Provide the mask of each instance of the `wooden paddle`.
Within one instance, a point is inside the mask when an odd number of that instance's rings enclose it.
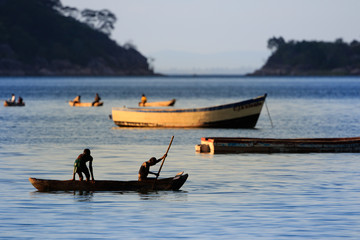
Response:
[[[153,186],[153,190],[154,189],[156,182],[159,176],[161,170],[165,161],[165,157],[166,158],[165,156],[162,161],[161,165],[156,176]],[[173,135],[172,137],[166,152],[165,155],[167,155],[173,141],[174,137]]]

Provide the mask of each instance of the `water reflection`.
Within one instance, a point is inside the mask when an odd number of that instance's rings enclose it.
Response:
[[[34,197],[39,197],[43,198],[45,194],[46,195],[56,195],[60,196],[73,195],[75,200],[79,202],[91,202],[94,196],[94,192],[92,191],[54,191],[46,192],[36,191],[32,191],[34,192],[30,192],[30,195]]]
[[[94,192],[92,191],[73,191],[74,199],[79,202],[90,202],[92,201],[94,196]]]
[[[94,199],[104,198],[102,197],[106,196],[136,196],[137,194],[139,200],[149,201],[169,201],[173,202],[176,201],[183,202],[188,200],[188,196],[189,192],[187,191],[179,190],[177,191],[122,191],[124,192],[116,191],[97,191],[99,192],[93,191],[56,191],[44,192],[36,191],[30,192],[30,195],[43,198],[45,194],[46,195],[58,195],[60,196],[73,195],[73,199],[77,202],[94,202]]]
[[[159,191],[144,193],[139,192],[138,195],[140,200],[145,200],[145,201],[149,200],[164,201],[182,201],[180,202],[187,201],[188,199],[188,193],[189,192],[180,190],[178,191],[169,191],[163,192],[165,191]]]

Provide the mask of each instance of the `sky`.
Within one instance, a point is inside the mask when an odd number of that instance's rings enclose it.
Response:
[[[111,38],[121,45],[131,41],[145,57],[153,59],[152,63],[155,72],[167,74],[243,74],[251,72],[262,67],[271,53],[267,46],[267,39],[282,36],[285,40],[332,41],[341,38],[346,42],[350,42],[355,39],[360,41],[360,31],[358,27],[360,20],[360,0],[100,0],[61,0],[63,5],[75,7],[81,10],[87,8],[95,10],[108,9],[116,15],[117,19]]]

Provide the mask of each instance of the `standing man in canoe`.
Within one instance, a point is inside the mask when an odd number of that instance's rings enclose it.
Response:
[[[77,159],[75,160],[74,165],[73,177],[72,180],[75,181],[75,174],[77,173],[79,176],[79,180],[81,181],[83,180],[83,176],[82,173],[84,173],[86,177],[86,181],[90,181],[90,177],[89,170],[90,169],[91,176],[91,180],[94,181],[94,178],[92,164],[93,158],[90,154],[90,150],[88,149],[84,149],[83,153],[79,155]],[[89,163],[89,169],[87,168],[86,163],[86,162],[90,162]]]
[[[164,155],[164,156],[159,159],[157,159],[154,157],[151,158],[147,161],[142,164],[139,170],[138,179],[138,181],[141,181],[146,180],[149,173],[157,176],[159,174],[150,171],[150,166],[152,166],[159,162],[163,159],[166,158],[167,154]]]

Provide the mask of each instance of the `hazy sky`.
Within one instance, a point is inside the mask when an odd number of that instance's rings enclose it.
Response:
[[[94,10],[109,9],[117,16],[117,21],[111,37],[121,45],[127,42],[131,41],[144,56],[154,58],[155,71],[165,73],[245,73],[261,67],[271,52],[267,48],[267,40],[274,36],[282,36],[286,40],[311,40],[332,41],[341,37],[344,41],[349,42],[355,39],[360,40],[360,31],[358,27],[360,20],[360,0],[61,0],[63,5],[76,7],[81,10],[87,7]]]

